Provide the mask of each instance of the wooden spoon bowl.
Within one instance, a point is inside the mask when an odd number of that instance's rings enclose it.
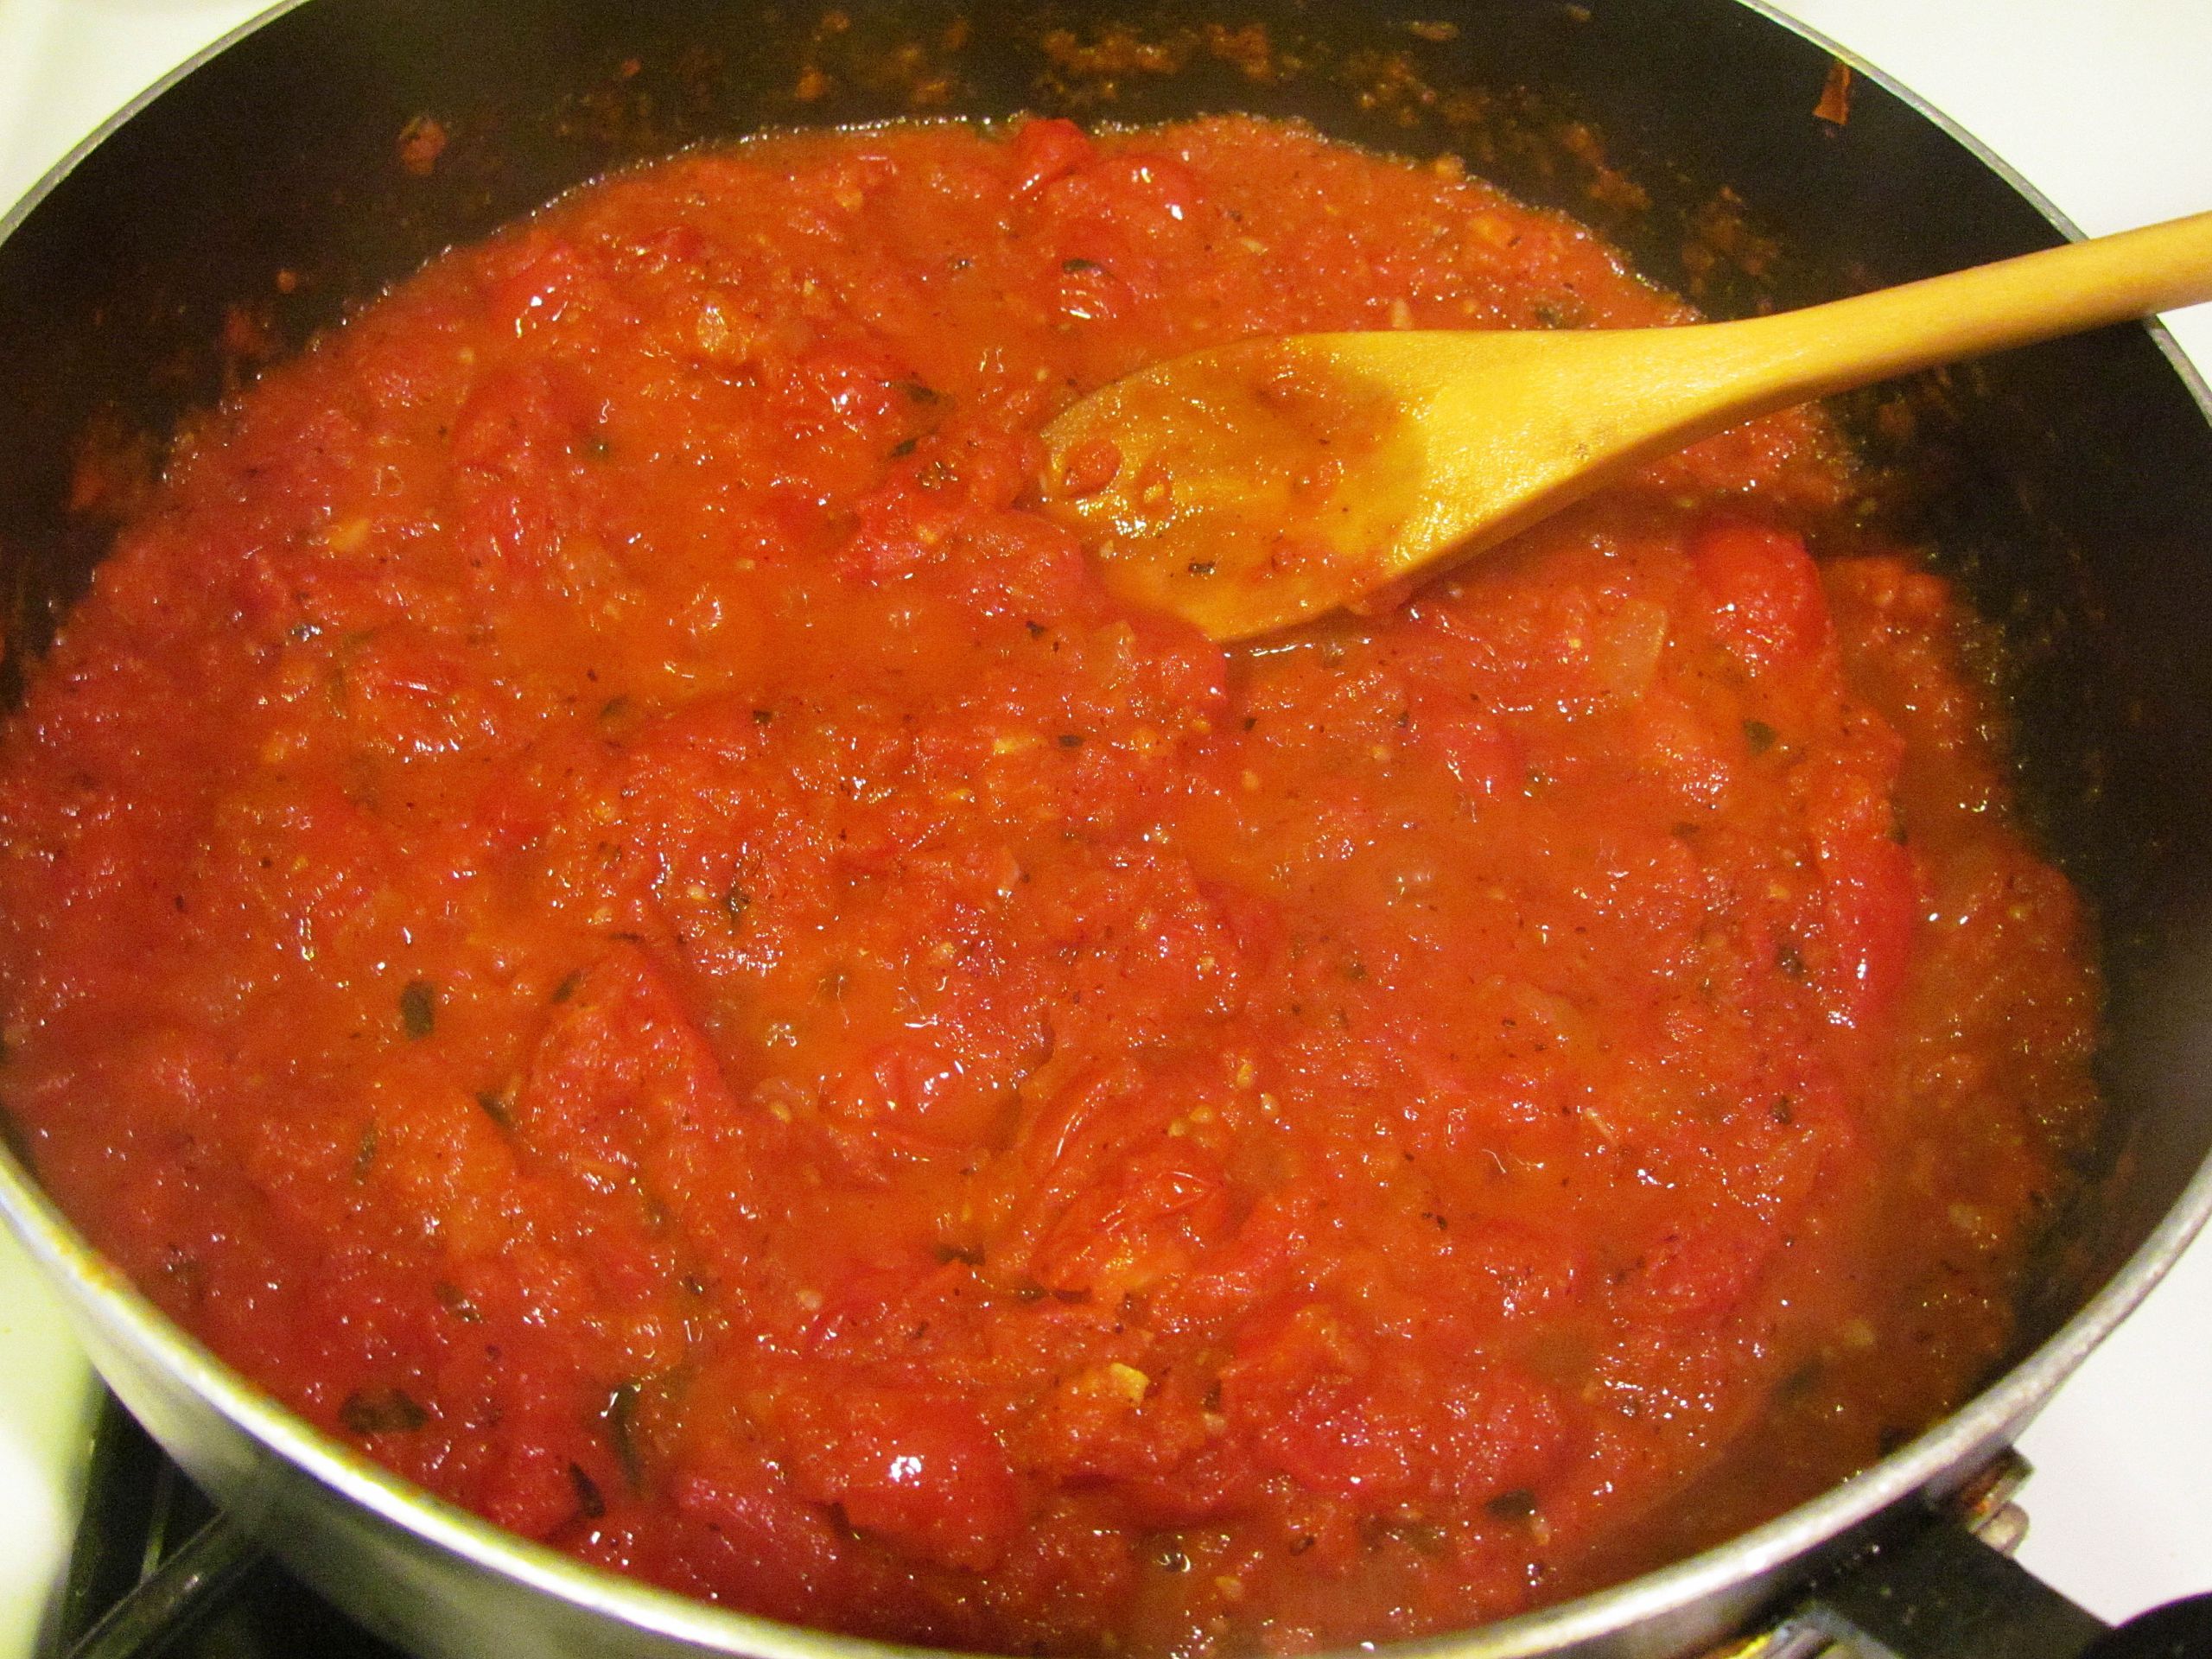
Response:
[[[1250,340],[1177,358],[1112,383],[1070,407],[1047,428],[1046,503],[1095,544],[1110,587],[1135,603],[1180,614],[1218,640],[1242,639],[1342,607],[1380,604],[1430,568],[1486,550],[1646,460],[1760,414],[1897,375],[2212,298],[2212,213],[1800,310],[1723,324],[1624,330],[1325,333]]]

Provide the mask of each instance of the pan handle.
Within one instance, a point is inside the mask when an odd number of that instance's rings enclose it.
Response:
[[[2020,1566],[2009,1553],[2025,1532],[2025,1516],[2006,1499],[2028,1471],[2017,1454],[2010,1453],[1977,1485],[1982,1500],[1871,1551],[1815,1591],[1757,1651],[1763,1659],[2212,1659],[2212,1593],[2171,1602],[2113,1629]]]

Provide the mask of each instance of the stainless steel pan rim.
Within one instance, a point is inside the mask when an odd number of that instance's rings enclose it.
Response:
[[[0,1217],[67,1301],[69,1314],[97,1349],[107,1342],[149,1361],[251,1445],[391,1526],[478,1568],[579,1610],[700,1650],[777,1659],[855,1659],[933,1651],[804,1628],[716,1606],[607,1572],[519,1537],[400,1479],[282,1407],[175,1325],[76,1232],[10,1149],[0,1147]],[[1390,1644],[1383,1650],[1411,1658],[1519,1659],[1651,1630],[1656,1652],[1675,1650],[1664,1632],[1675,1619],[1732,1601],[1748,1615],[1802,1574],[1807,1558],[1886,1512],[1955,1491],[1992,1454],[2011,1442],[2070,1374],[2151,1291],[2212,1216],[2212,1160],[2208,1160],[2126,1264],[2040,1348],[1951,1415],[1864,1472],[1730,1541],[1609,1589],[1465,1632]],[[1812,42],[1904,102],[1987,167],[2064,235],[2080,233],[2041,194],[1970,135],[1871,65],[1761,0],[1736,0],[1749,11]],[[282,0],[188,60],[103,124],[0,218],[3,241],[83,158],[177,80],[306,0]],[[2151,325],[2151,335],[2209,421],[2212,391],[2163,328]],[[251,1531],[259,1518],[232,1497],[239,1520]],[[281,1556],[285,1539],[264,1538]]]

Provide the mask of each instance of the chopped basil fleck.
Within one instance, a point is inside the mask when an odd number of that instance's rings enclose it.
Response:
[[[1535,1493],[1526,1488],[1516,1488],[1498,1494],[1486,1501],[1484,1508],[1491,1515],[1501,1520],[1522,1522],[1533,1518],[1538,1510]]]
[[[399,994],[398,1005],[404,1031],[410,1040],[419,1040],[430,1036],[435,1026],[435,995],[429,982],[418,979],[409,982]]]
[[[569,1479],[577,1500],[579,1516],[585,1520],[596,1520],[606,1514],[606,1503],[598,1486],[588,1473],[577,1463],[571,1461],[569,1465]]]
[[[642,1386],[637,1381],[630,1381],[619,1385],[613,1392],[602,1413],[610,1446],[632,1491],[641,1491],[644,1482],[643,1456],[638,1440],[637,1411]]]
[[[434,1294],[442,1306],[456,1319],[466,1324],[481,1324],[484,1317],[463,1291],[448,1281],[438,1281],[433,1284]]]
[[[357,1391],[348,1395],[339,1409],[340,1424],[352,1433],[363,1435],[417,1431],[429,1422],[429,1414],[405,1392],[396,1388]]]

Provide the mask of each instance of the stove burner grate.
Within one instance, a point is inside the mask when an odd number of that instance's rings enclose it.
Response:
[[[401,1650],[368,1633],[259,1551],[201,1494],[111,1395],[104,1401],[96,1428],[85,1505],[58,1608],[37,1649],[38,1659],[407,1659]]]

